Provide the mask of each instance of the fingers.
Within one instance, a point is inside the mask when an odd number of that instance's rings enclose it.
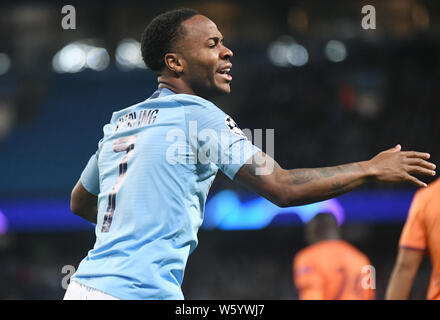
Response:
[[[405,151],[401,153],[408,158],[415,158],[428,159],[430,158],[430,154],[429,153],[425,153],[413,151]]]
[[[412,174],[418,174],[425,175],[434,176],[437,174],[434,170],[436,167],[436,165],[425,160],[430,158],[430,153],[424,153],[413,151],[407,151],[401,153],[407,158],[405,162],[409,165],[408,168],[408,172]],[[419,186],[421,181],[417,180],[418,181],[411,181]]]
[[[423,167],[427,169],[431,169],[432,170],[436,169],[436,165],[434,164],[419,158],[408,158],[405,162],[409,165],[413,165]]]
[[[433,176],[437,173],[433,170],[431,170],[423,167],[417,166],[409,166],[408,168],[408,172],[412,174],[416,174],[427,175]]]
[[[407,180],[417,186],[422,187],[427,187],[427,184],[421,181],[415,177],[410,175],[408,175]]]
[[[401,145],[399,144],[394,147],[384,151],[385,152],[396,152],[401,151]]]

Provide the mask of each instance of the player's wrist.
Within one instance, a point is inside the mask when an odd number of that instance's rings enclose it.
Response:
[[[364,178],[367,180],[372,180],[376,179],[378,175],[378,171],[374,164],[372,160],[369,160],[365,161],[359,162],[359,164],[363,170],[364,174]]]

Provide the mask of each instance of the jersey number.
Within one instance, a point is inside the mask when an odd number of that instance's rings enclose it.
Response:
[[[119,175],[116,182],[108,196],[108,204],[107,209],[105,214],[101,231],[104,233],[109,231],[112,221],[113,216],[116,206],[116,197],[117,193],[121,187],[126,175],[127,169],[127,165],[128,161],[132,155],[136,140],[138,136],[128,136],[130,137],[125,137],[115,140],[113,144],[113,152],[126,152],[126,154],[121,161],[119,165]]]

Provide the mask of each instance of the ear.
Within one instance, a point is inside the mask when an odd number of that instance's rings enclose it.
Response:
[[[166,68],[175,73],[180,74],[183,72],[183,63],[182,59],[178,54],[174,53],[166,53],[164,57],[164,61]]]

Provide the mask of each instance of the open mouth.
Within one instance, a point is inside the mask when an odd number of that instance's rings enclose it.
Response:
[[[229,66],[228,68],[224,68],[219,70],[219,71],[216,72],[221,75],[225,80],[230,81],[232,80],[232,76],[229,73],[231,69]]]

